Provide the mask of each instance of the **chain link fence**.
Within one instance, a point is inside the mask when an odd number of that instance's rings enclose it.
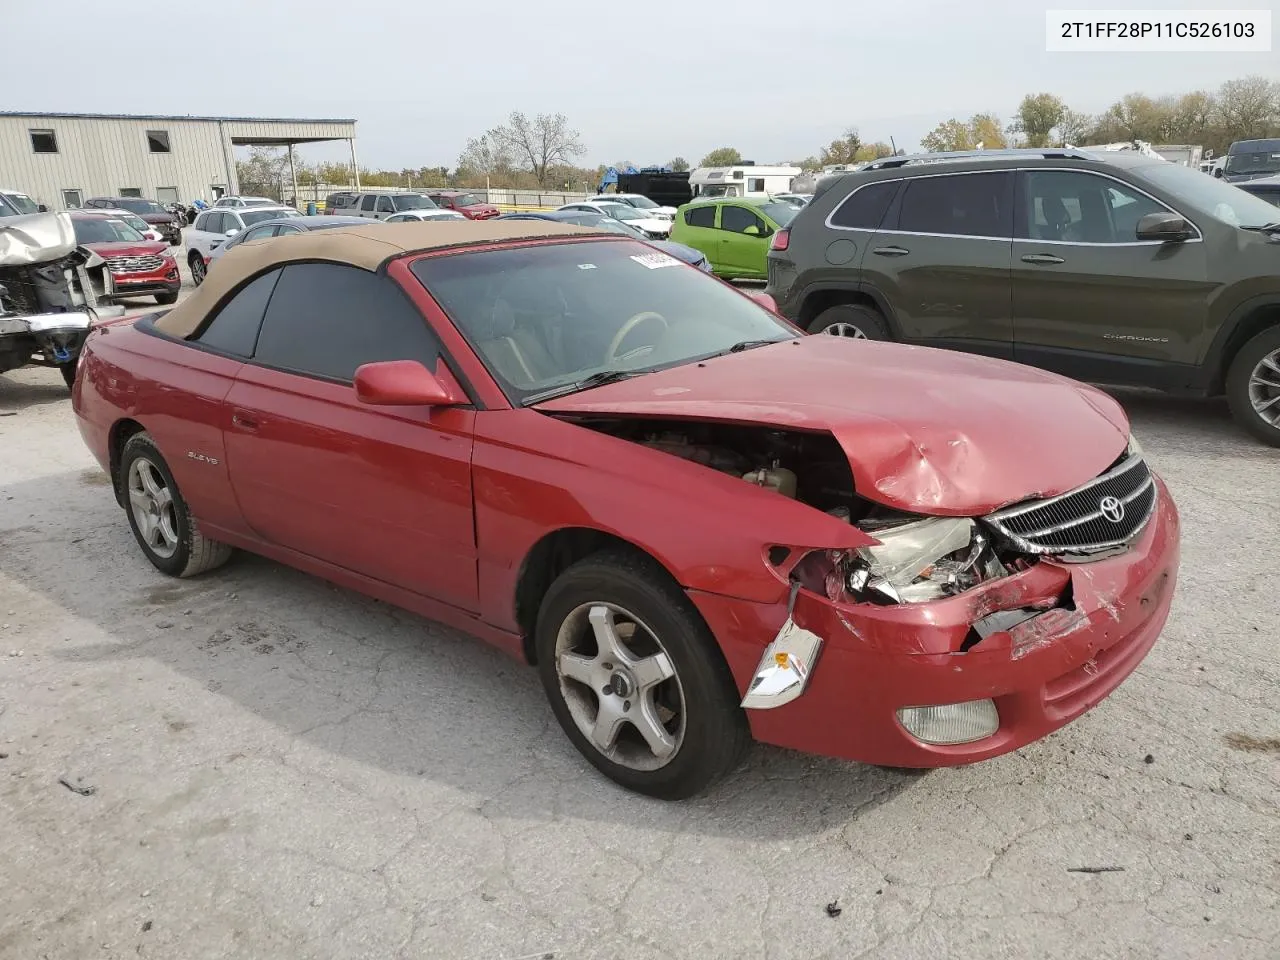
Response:
[[[496,187],[486,188],[391,187],[362,185],[361,192],[406,193],[420,193],[443,189],[457,189],[508,211],[555,209],[565,204],[595,198],[594,193]],[[287,180],[274,183],[253,182],[241,180],[241,195],[266,197],[306,212],[309,204],[315,203],[318,212],[323,212],[327,196],[339,192],[356,192],[351,184],[298,183],[297,197],[293,196],[292,183]]]

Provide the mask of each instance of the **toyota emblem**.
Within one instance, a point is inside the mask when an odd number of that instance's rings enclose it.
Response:
[[[1124,505],[1120,500],[1113,496],[1105,496],[1099,502],[1099,508],[1102,516],[1113,524],[1117,524],[1121,522],[1125,515],[1125,509]]]

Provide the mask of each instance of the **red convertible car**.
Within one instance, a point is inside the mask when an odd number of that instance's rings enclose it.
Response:
[[[226,561],[235,547],[264,555],[473,633],[537,668],[556,717],[575,746],[602,772],[629,788],[666,799],[690,797],[735,767],[751,739],[850,760],[918,768],[974,762],[1020,748],[1076,718],[1112,692],[1149,652],[1169,613],[1179,559],[1179,518],[1165,486],[1150,470],[1118,404],[1097,390],[1026,366],[925,348],[802,334],[755,298],[629,237],[539,221],[365,225],[238,247],[188,300],[167,312],[97,325],[82,352],[73,401],[84,440],[107,471],[145,557],[170,576],[194,576]]]

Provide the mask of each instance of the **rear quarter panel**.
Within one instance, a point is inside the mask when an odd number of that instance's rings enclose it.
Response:
[[[246,531],[229,485],[223,439],[227,413],[223,403],[242,364],[237,360],[201,351],[182,342],[143,332],[132,322],[98,328],[89,338],[75,393],[75,408],[87,443],[104,466],[108,466],[109,442],[114,430],[125,421],[135,421],[152,437],[170,469],[194,517],[233,531]]]

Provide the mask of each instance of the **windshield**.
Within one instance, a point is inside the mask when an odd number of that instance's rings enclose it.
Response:
[[[3,193],[3,199],[20,214],[34,214],[38,212],[38,205],[29,197],[24,194],[18,193]]]
[[[264,221],[299,216],[296,212],[278,209],[243,209],[238,213],[246,226]]]
[[[156,203],[149,200],[138,198],[121,198],[118,205],[122,208],[139,215],[148,214],[159,214],[167,212]]]
[[[1250,150],[1229,155],[1224,166],[1225,171],[1232,174],[1273,174],[1280,173],[1280,150]]]
[[[145,240],[143,236],[122,220],[105,218],[75,218],[72,223],[77,243],[82,245],[98,243],[127,242],[141,242]]]
[[[1172,163],[1164,163],[1141,167],[1141,175],[1197,209],[1231,226],[1259,226],[1276,221],[1275,209],[1265,201],[1227,182]]]
[[[638,209],[653,209],[658,207],[659,205],[648,198],[643,196],[635,195],[637,196],[628,196],[620,202],[624,202]]]
[[[478,205],[482,203],[478,198],[470,194],[464,194],[453,197],[453,202],[454,206],[470,207]]]
[[[799,212],[799,208],[792,204],[783,201],[761,204],[760,209],[765,215],[780,227],[786,227]]]
[[[144,233],[151,228],[146,222],[139,217],[131,214],[122,213],[115,216],[140,233]]]
[[[474,348],[512,401],[520,403],[559,387],[569,388],[591,375],[608,371],[647,372],[717,355],[742,342],[786,340],[797,335],[753,300],[713,277],[647,245],[631,241],[603,240],[546,244],[418,259],[411,268]]]
[[[624,204],[615,202],[598,204],[600,209],[607,217],[623,221],[636,221],[649,219],[644,213]]]
[[[393,196],[394,207],[398,211],[428,209],[436,209],[437,205],[428,197],[417,194],[403,194]]]

